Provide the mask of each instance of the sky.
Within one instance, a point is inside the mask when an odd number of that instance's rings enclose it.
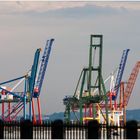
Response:
[[[37,48],[44,48],[46,40],[51,38],[55,39],[49,61],[40,97],[41,101],[42,114],[49,114],[56,112],[64,111],[63,98],[67,95],[73,95],[82,68],[88,65],[88,56],[90,40],[90,34],[103,34],[103,78],[105,79],[119,64],[123,50],[129,48],[130,50],[126,66],[125,72],[123,76],[123,81],[127,81],[135,64],[140,58],[139,54],[140,50],[139,43],[140,45],[140,32],[139,28],[140,22],[140,2],[86,2],[88,1],[80,2],[56,2],[44,1],[40,2],[38,1],[34,2],[20,1],[9,1],[1,2],[0,3],[0,20],[1,18],[0,27],[0,56],[1,60],[0,63],[1,67],[0,74],[0,81],[4,81],[24,75],[32,66],[34,54]],[[138,77],[128,105],[127,109],[136,109],[140,108],[139,103],[140,96],[139,91],[139,86],[140,78]]]

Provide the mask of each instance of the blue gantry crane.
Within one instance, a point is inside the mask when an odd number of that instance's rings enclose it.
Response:
[[[127,59],[128,53],[130,49],[125,49],[127,50],[123,50],[123,54],[122,55],[121,60],[118,71],[117,75],[114,89],[115,91],[115,95],[112,96],[112,100],[116,100],[117,99],[118,91],[119,93],[119,88],[122,78],[126,63]]]
[[[35,98],[37,98],[40,94],[41,89],[44,78],[48,63],[49,58],[51,51],[52,46],[54,39],[51,39],[47,41],[44,51],[42,58],[41,63],[39,70],[38,77],[37,76],[37,81],[35,82],[35,86],[33,96]]]
[[[18,114],[23,110],[23,118],[26,119],[27,119],[28,114],[27,111],[27,103],[29,103],[29,117],[31,121],[32,119],[32,114],[33,116],[33,120],[35,115],[34,112],[34,98],[37,98],[38,103],[39,115],[40,122],[41,122],[41,118],[40,103],[39,97],[43,81],[49,58],[53,41],[55,40],[53,39],[51,39],[47,41],[41,61],[41,65],[39,65],[39,59],[41,50],[40,48],[36,50],[32,67],[30,71],[27,74],[17,78],[3,82],[0,83],[0,102],[2,105],[2,112],[1,116],[4,121],[10,121],[15,120]],[[15,87],[10,87],[9,89],[9,84],[10,84]],[[6,108],[8,104],[8,107],[5,111],[5,106]],[[19,89],[18,87],[22,84],[22,85]],[[15,84],[14,86],[15,82],[17,82],[16,85]],[[21,91],[16,91],[19,90]],[[8,87],[7,85],[8,83]],[[12,107],[11,105],[12,103]]]
[[[42,123],[41,110],[40,104],[40,100],[39,96],[41,91],[42,85],[44,78],[48,63],[50,54],[51,52],[51,50],[54,39],[51,39],[47,41],[44,51],[41,61],[41,63],[39,69],[38,74],[36,78],[35,86],[34,87],[34,91],[32,96],[33,96],[32,104],[33,116],[33,122],[36,123],[35,109],[33,108],[35,108],[34,105],[34,98],[37,99],[38,114],[39,118],[39,122]]]
[[[31,72],[31,76],[30,73],[29,73],[23,76],[10,80],[0,83],[1,95],[0,101],[2,104],[2,119],[5,121],[10,121],[14,120],[21,111],[22,109],[23,111],[23,118],[26,119],[27,112],[26,111],[26,105],[28,101],[30,105],[33,97],[31,95],[33,91],[32,88],[34,85],[34,80],[36,75],[36,71],[38,66],[38,63],[40,52],[41,49],[37,49],[35,53],[34,60]],[[21,86],[23,87],[22,91],[18,92],[16,91],[17,87],[24,81],[24,85]],[[7,84],[11,84],[12,86],[15,81],[19,81],[18,82],[14,87],[9,89],[9,87],[5,85]],[[8,104],[8,108],[5,112],[5,107]],[[31,114],[31,109],[29,105],[30,114],[29,117]],[[15,104],[11,106],[11,103],[13,103]]]

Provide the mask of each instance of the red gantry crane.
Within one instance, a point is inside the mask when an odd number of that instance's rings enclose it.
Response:
[[[127,106],[132,92],[134,86],[139,72],[140,66],[140,61],[138,61],[133,69],[131,74],[127,83],[127,85],[125,89],[124,96],[124,104],[123,102],[124,106]]]
[[[128,104],[130,97],[132,93],[132,91],[133,89],[138,75],[140,67],[140,61],[138,61],[135,65],[135,66],[132,71],[129,78],[127,84],[126,82],[126,86],[124,89],[124,86],[125,82],[121,82],[120,93],[120,109],[122,109],[123,107],[124,111],[124,124],[126,121],[126,108]]]

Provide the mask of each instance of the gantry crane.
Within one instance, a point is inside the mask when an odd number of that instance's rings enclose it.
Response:
[[[119,66],[118,73],[117,74],[116,81],[114,87],[110,87],[113,89],[110,89],[109,97],[110,99],[110,108],[112,108],[112,99],[114,102],[114,106],[116,110],[117,106],[117,103],[116,102],[119,91],[120,84],[121,82],[125,67],[128,55],[130,49],[125,49],[127,50],[123,50],[123,52]]]
[[[37,75],[35,84],[34,88],[33,97],[32,103],[33,117],[33,122],[36,123],[36,119],[34,105],[34,99],[37,99],[37,105],[39,118],[39,122],[42,123],[41,111],[40,104],[40,99],[39,97],[41,90],[44,78],[48,63],[49,58],[51,51],[52,46],[54,39],[51,39],[47,41],[44,51],[42,58],[40,67],[39,68],[38,77]]]
[[[108,125],[108,109],[107,107],[108,99],[106,95],[106,91],[104,83],[102,76],[102,50],[103,36],[101,35],[91,35],[90,40],[89,59],[89,65],[88,67],[83,69],[80,75],[80,77],[78,81],[74,95],[75,96],[66,96],[63,100],[64,105],[66,106],[65,111],[65,121],[70,121],[70,112],[74,110],[72,109],[76,109],[79,110],[80,114],[80,119],[78,119],[78,115],[76,118],[82,123],[84,117],[95,119],[97,114],[96,113],[96,104],[103,100],[105,101],[106,118],[106,122]],[[85,116],[83,114],[84,111]],[[98,52],[98,54],[95,53]],[[97,90],[97,92],[94,91]]]
[[[0,92],[1,94],[0,103],[2,103],[2,119],[5,121],[11,121],[15,119],[16,119],[17,115],[23,110],[23,118],[26,119],[27,119],[27,115],[28,115],[26,110],[27,106],[27,103],[29,103],[29,117],[31,121],[32,119],[32,112],[33,114],[33,120],[35,115],[33,111],[34,111],[34,98],[37,98],[39,113],[39,120],[41,123],[41,115],[39,97],[40,93],[44,77],[47,66],[50,53],[52,44],[54,39],[49,39],[51,40],[48,40],[46,45],[45,48],[44,53],[42,57],[41,64],[38,71],[39,58],[41,49],[37,49],[35,53],[34,60],[31,70],[26,75],[10,80],[0,83]],[[15,82],[18,81],[14,87],[10,88],[4,84],[9,84],[13,85],[14,81]],[[17,91],[16,92],[17,88],[21,85],[23,89],[22,91]],[[4,103],[8,103],[8,108],[9,109],[4,110],[7,105],[7,104]],[[11,103],[15,103],[12,105],[11,107]],[[21,90],[21,86],[20,89]]]
[[[121,81],[120,83],[120,87],[119,85],[120,89],[119,102],[118,104],[117,102],[117,108],[115,108],[116,112],[117,112],[117,111],[121,113],[123,115],[120,115],[119,121],[120,121],[119,123],[125,124],[126,122],[126,108],[128,104],[130,97],[132,93],[132,91],[134,87],[139,71],[140,67],[140,61],[138,61],[132,71],[128,80],[128,82],[125,82]],[[126,88],[125,86],[126,84]]]
[[[124,106],[127,106],[132,92],[134,86],[139,72],[140,66],[140,61],[138,61],[133,69],[131,74],[129,78],[125,89],[124,96],[124,104],[123,102]]]
[[[0,101],[2,109],[1,115],[3,120],[5,121],[9,121],[13,120],[16,116],[17,112],[20,112],[21,108],[23,109],[24,93],[25,92],[17,92],[13,91],[17,88],[17,85],[21,84],[24,80],[25,82],[26,76],[21,76],[23,77],[20,77],[10,80],[0,83],[0,88],[1,96]],[[5,84],[9,84],[13,82],[16,82],[19,81],[13,88],[9,90],[5,85]],[[16,101],[16,105],[13,105],[11,106],[12,103],[15,103]],[[5,111],[6,106],[7,108]]]
[[[120,92],[120,94],[119,93],[120,85],[122,78],[126,63],[126,62],[128,55],[129,49],[125,49],[127,50],[123,50],[123,52],[119,66],[118,72],[116,77],[116,81],[115,78],[115,71],[111,73],[110,78],[111,79],[110,84],[110,89],[108,93],[106,94],[109,96],[108,101],[108,108],[109,124],[111,124],[120,125],[120,121],[119,121],[120,119],[123,115],[123,113],[121,109],[119,111],[118,108],[120,108],[122,106],[121,103],[122,98],[122,94],[121,94],[123,92]],[[105,107],[105,105],[104,101],[101,101],[98,105],[97,103],[97,108],[99,116],[98,118],[100,123],[104,122],[105,115],[104,115],[105,113],[103,112]],[[119,95],[120,102],[118,103],[117,99],[118,95]]]
[[[2,119],[5,121],[11,121],[15,119],[18,114],[19,114],[22,109],[23,111],[23,116],[25,120],[26,118],[26,105],[28,101],[30,105],[31,103],[32,98],[31,96],[32,90],[31,88],[34,84],[34,75],[36,75],[36,71],[38,64],[39,57],[40,53],[40,49],[37,49],[35,53],[34,60],[32,68],[31,76],[30,77],[30,72],[23,76],[10,80],[0,83],[1,94],[1,98],[0,101],[2,104]],[[13,84],[13,82],[17,81],[20,80],[11,90],[7,89],[8,86],[6,86],[5,85],[6,84]],[[23,88],[21,92],[14,91],[24,80],[24,84],[22,88]],[[8,103],[8,108],[5,112],[5,103]],[[13,104],[11,108],[11,103],[14,103],[14,106]],[[3,85],[6,87],[4,88],[3,89]]]
[[[121,101],[121,105],[124,111],[124,124],[126,121],[126,108],[127,106],[131,95],[136,81],[140,68],[140,61],[138,61],[135,65],[132,71],[128,80],[128,82],[126,82],[126,87],[124,86],[125,82],[122,82],[121,85],[121,96],[122,94]]]

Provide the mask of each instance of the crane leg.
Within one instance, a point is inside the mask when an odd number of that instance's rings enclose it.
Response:
[[[10,111],[11,105],[9,101],[8,104],[8,111],[9,117],[8,115],[8,120],[10,123]]]
[[[86,109],[86,105],[85,103],[85,108],[83,109],[85,109],[84,113],[85,111],[84,116],[85,118],[86,116],[86,111],[87,113]]]
[[[4,105],[5,105],[3,101],[2,103],[2,118],[4,121],[4,115],[5,109]],[[2,91],[2,95],[5,95],[5,93],[6,92]]]
[[[2,102],[2,118],[4,121],[4,102]]]
[[[34,107],[34,99],[32,99],[32,107],[33,119],[33,123],[36,124],[36,119]]]
[[[42,120],[41,111],[40,102],[40,98],[38,96],[37,101],[38,108],[39,120],[40,124],[42,124]]]

